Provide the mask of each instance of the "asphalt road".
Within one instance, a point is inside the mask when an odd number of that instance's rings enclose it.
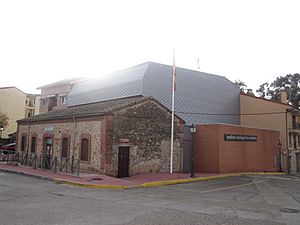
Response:
[[[281,176],[248,176],[236,177],[186,184],[148,188],[143,188],[120,190],[89,189],[59,184],[24,176],[0,172],[0,225],[51,225],[55,224],[70,225],[94,225],[98,224],[115,225],[119,224],[128,225],[142,224],[147,225],[192,225],[196,224],[207,225],[235,225],[239,224],[244,225],[291,224],[300,225],[300,179],[295,177]]]

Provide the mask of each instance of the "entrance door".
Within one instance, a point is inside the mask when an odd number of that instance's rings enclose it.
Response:
[[[300,153],[297,153],[296,156],[296,163],[297,169],[297,173],[300,173]]]
[[[129,147],[119,147],[118,158],[118,173],[117,177],[121,178],[122,177],[128,177],[129,175]]]
[[[45,166],[44,164],[45,169],[50,169],[51,160],[52,152],[52,138],[44,138],[44,152]]]

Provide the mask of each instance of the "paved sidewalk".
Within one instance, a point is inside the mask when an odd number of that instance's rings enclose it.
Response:
[[[95,188],[107,188],[122,189],[134,187],[145,187],[165,185],[194,182],[203,180],[207,180],[220,178],[228,176],[238,176],[244,174],[250,174],[248,173],[238,173],[216,174],[196,174],[196,178],[191,178],[189,173],[184,173],[159,173],[139,174],[134,176],[123,178],[116,178],[100,174],[91,174],[81,173],[79,177],[78,176],[65,173],[55,173],[51,171],[44,169],[37,168],[37,169],[21,165],[15,166],[0,162],[0,171],[15,173],[30,176],[36,177],[42,179],[53,181],[58,183],[62,183],[84,187]],[[280,174],[279,172],[274,174]]]

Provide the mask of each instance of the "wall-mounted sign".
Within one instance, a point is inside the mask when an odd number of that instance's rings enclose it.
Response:
[[[129,139],[121,139],[123,138],[119,139],[119,143],[122,144],[128,144],[129,143]]]
[[[52,126],[46,126],[44,129],[44,131],[49,132],[53,131],[54,129],[54,127]]]
[[[119,139],[119,145],[122,146],[128,146],[129,144],[129,139],[121,139],[123,138]]]
[[[257,136],[253,135],[245,135],[229,134],[224,134],[224,141],[241,141],[256,142],[257,140]]]

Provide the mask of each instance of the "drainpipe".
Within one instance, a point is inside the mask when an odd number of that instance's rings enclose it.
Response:
[[[290,163],[289,148],[289,142],[288,127],[288,109],[286,109],[285,115],[286,119],[285,117],[286,123],[286,141],[287,157],[287,173],[290,174]]]
[[[77,125],[77,121],[75,116],[73,116],[74,129],[73,130],[74,134],[73,132],[73,150],[72,157],[74,158],[75,149],[76,141],[76,133]]]
[[[29,142],[30,138],[29,140],[30,134],[30,124],[28,118],[27,120],[27,124],[28,128],[27,131],[28,129],[27,138],[27,145],[26,154],[28,154],[29,150]]]

